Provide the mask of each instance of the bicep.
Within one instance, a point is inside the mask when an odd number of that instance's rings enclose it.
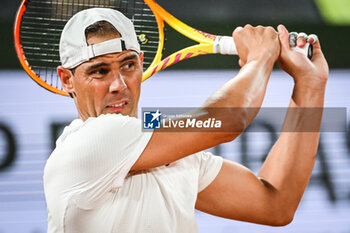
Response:
[[[222,167],[218,175],[210,185],[197,195],[196,209],[217,216],[238,220],[264,224],[269,224],[271,214],[275,213],[273,204],[274,190],[272,187],[268,187],[260,180],[248,169],[236,163],[226,160],[224,160]]]

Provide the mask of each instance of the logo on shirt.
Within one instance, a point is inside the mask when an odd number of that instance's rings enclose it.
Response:
[[[158,110],[156,111],[144,111],[143,114],[143,128],[146,129],[156,129],[160,128],[161,124],[161,115],[162,115],[160,111]]]

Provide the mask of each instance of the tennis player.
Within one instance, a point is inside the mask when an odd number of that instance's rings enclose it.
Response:
[[[137,111],[141,85],[143,57],[131,21],[115,10],[94,8],[82,11],[71,18],[62,32],[60,43],[61,66],[57,70],[64,87],[74,99],[79,117],[66,127],[57,141],[57,145],[47,162],[44,174],[44,184],[48,214],[48,232],[91,233],[166,233],[170,232],[187,233],[197,232],[195,209],[226,218],[281,227],[291,222],[311,175],[318,145],[319,132],[282,132],[269,154],[257,176],[243,166],[202,151],[221,143],[232,141],[246,128],[256,115],[257,111],[242,111],[226,123],[233,129],[229,132],[187,132],[169,133],[156,130],[152,132],[141,132],[142,125],[137,116]],[[261,107],[267,84],[275,62],[293,77],[295,84],[289,107],[323,107],[325,88],[328,76],[328,67],[318,41],[301,36],[296,43],[302,48],[307,40],[314,43],[314,57],[311,62],[304,55],[291,50],[288,30],[280,24],[277,32],[271,27],[253,27],[249,25],[237,28],[232,34],[239,53],[241,69],[236,76],[225,84],[203,104],[203,108],[224,107]],[[292,113],[287,112],[285,123],[300,129],[307,126],[308,120],[303,112]],[[321,123],[321,113],[311,117],[317,126]]]

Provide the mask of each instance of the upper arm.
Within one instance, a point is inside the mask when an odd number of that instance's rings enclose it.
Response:
[[[224,160],[222,167],[218,175],[210,185],[197,195],[196,209],[217,216],[238,220],[271,225],[284,225],[276,221],[277,216],[280,212],[277,210],[284,207],[278,205],[275,198],[277,193],[272,187],[268,187],[268,184],[264,183],[248,169],[236,163],[226,160]]]

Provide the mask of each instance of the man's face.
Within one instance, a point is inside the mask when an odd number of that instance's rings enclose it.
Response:
[[[136,117],[142,77],[142,71],[143,55],[130,50],[127,50],[122,52],[104,55],[95,58],[78,66],[75,70],[73,78],[72,76],[73,95],[75,99],[80,118],[85,121],[88,117],[96,117],[102,114],[113,113],[119,113]],[[88,44],[96,44],[108,40],[116,38],[115,34],[101,37],[99,36],[91,37],[87,39]]]

